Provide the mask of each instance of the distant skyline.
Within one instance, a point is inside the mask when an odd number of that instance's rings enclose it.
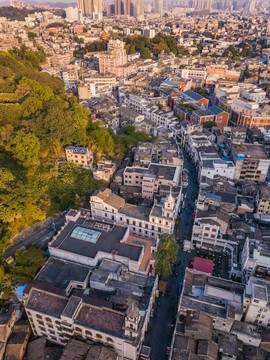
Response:
[[[66,4],[67,5],[69,6],[71,4],[77,5],[77,1],[71,0],[58,0],[60,1],[54,0],[45,0],[47,1],[41,0],[25,0],[26,4],[33,5],[39,5],[37,4],[44,5],[62,4],[64,8]],[[9,0],[0,0],[0,6],[9,6]]]

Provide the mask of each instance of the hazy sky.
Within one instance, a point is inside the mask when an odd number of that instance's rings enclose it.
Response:
[[[61,3],[61,2],[69,4],[72,3],[76,3],[76,0],[45,0],[47,1],[41,0],[23,0],[27,3],[26,4],[36,5],[34,4],[42,4],[57,3]],[[9,4],[9,0],[0,0],[0,6],[8,6]]]

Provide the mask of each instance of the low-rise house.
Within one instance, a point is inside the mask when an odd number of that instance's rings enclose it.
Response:
[[[69,162],[76,164],[80,167],[82,167],[86,169],[90,169],[92,166],[93,158],[92,154],[90,150],[84,147],[71,146],[67,146],[65,150],[66,156],[66,160]]]
[[[245,322],[252,323],[259,326],[264,327],[268,329],[270,328],[270,308],[269,304],[270,286],[269,280],[265,279],[255,278],[257,277],[251,277],[248,282],[246,286],[245,301],[246,310],[245,315]]]
[[[96,179],[101,180],[103,180],[109,182],[111,179],[116,169],[116,164],[114,163],[110,160],[101,160],[103,161],[99,161],[97,165],[97,169],[93,171],[93,175]]]
[[[270,187],[263,185],[262,184],[259,188],[258,194],[256,199],[257,205],[257,213],[261,215],[270,215]]]
[[[198,271],[190,269],[186,269],[182,292],[179,305],[179,315],[186,314],[188,310],[199,311],[203,311],[213,319],[213,328],[219,331],[230,332],[235,320],[241,321],[243,313],[243,308],[245,285],[233,282],[229,280],[219,279]]]
[[[13,308],[9,308],[7,312],[2,311],[0,314],[0,357],[2,358],[4,354],[7,341],[11,333],[16,320],[16,310]]]
[[[126,167],[123,174],[123,184],[126,186],[136,186],[142,188],[142,197],[153,201],[154,196],[159,190],[160,186],[165,186],[178,187],[180,183],[180,176],[181,166],[171,166],[166,164],[158,165],[160,164],[151,163],[147,168],[143,167]]]
[[[211,111],[207,109],[207,110],[200,109],[192,112],[191,120],[194,122],[196,122],[202,124],[208,122],[214,122],[215,120],[215,116]]]
[[[122,127],[126,125],[127,124],[135,124],[144,121],[144,115],[141,114],[135,111],[123,106],[121,106],[119,110],[121,119],[120,122]]]
[[[233,162],[220,159],[210,159],[206,160],[202,160],[199,170],[199,178],[204,177],[208,177],[212,179],[217,175],[223,176],[224,177],[228,179],[234,179],[234,175],[235,167]]]
[[[21,322],[17,322],[13,329],[13,331],[7,343],[5,354],[5,359],[8,360],[19,360],[23,359],[24,354],[28,343],[28,340],[30,336],[30,328],[27,322],[28,321],[19,321]]]
[[[190,98],[193,103],[194,101],[194,104],[198,105],[198,106],[207,108],[208,106],[209,100],[205,98],[197,93],[191,90],[188,90],[184,92],[185,95]]]
[[[86,359],[88,360],[92,359],[99,360],[118,360],[119,358],[117,353],[111,348],[104,346],[100,344],[90,344],[74,339],[70,339],[68,343],[65,348],[60,360],[82,360]]]
[[[218,126],[226,127],[228,124],[229,117],[229,113],[223,110],[216,106],[212,106],[208,108],[209,111],[215,115],[214,120]]]

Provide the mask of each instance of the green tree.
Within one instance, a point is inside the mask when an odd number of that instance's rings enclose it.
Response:
[[[183,121],[183,115],[180,113],[179,112],[176,116],[178,121],[181,122]]]
[[[19,163],[25,167],[29,167],[37,163],[40,149],[40,144],[39,140],[34,134],[30,133],[26,134],[21,130],[19,131],[18,131],[15,137],[12,142],[12,151],[14,158],[18,160]]]
[[[201,87],[197,88],[196,87],[195,92],[196,92],[203,97],[205,97],[209,96],[209,93],[207,89],[203,88],[199,88]]]
[[[10,103],[6,103],[4,104],[0,104],[0,125],[4,125],[9,124],[14,125],[18,124],[18,121],[21,116],[21,108],[20,104],[16,103],[14,104]]]
[[[170,275],[172,270],[171,269],[172,264],[176,261],[179,247],[176,240],[174,235],[172,234],[161,234],[160,236],[160,240],[158,245],[157,252],[153,255],[155,255],[155,270],[157,275],[161,276],[166,277]]]
[[[197,43],[197,48],[200,54],[202,52],[203,48],[203,44],[199,43],[198,45]]]
[[[4,279],[5,275],[5,271],[3,266],[1,264],[0,267],[0,282],[1,284]]]
[[[42,101],[34,97],[28,97],[21,105],[22,111],[22,115],[24,118],[28,118],[35,114],[37,114],[43,108]]]
[[[151,57],[151,51],[147,48],[143,48],[141,51],[141,58],[146,59],[152,58]]]
[[[34,32],[30,32],[29,30],[28,35],[29,40],[34,40],[37,36]]]
[[[33,97],[34,96],[38,99],[44,101],[48,101],[53,99],[55,97],[54,96],[53,92],[49,86],[42,86],[37,82],[39,81],[34,80],[24,77],[21,81],[20,79],[20,84],[26,84],[30,86]]]
[[[0,168],[0,190],[3,190],[9,188],[10,184],[14,181],[15,177],[13,175],[10,170],[2,168]]]
[[[16,265],[11,267],[10,271],[13,277],[19,276],[23,276],[32,279],[40,268],[43,266],[46,260],[46,256],[44,251],[40,249],[38,249],[35,245],[31,245],[28,249],[20,249],[15,253]]]
[[[28,85],[24,83],[20,84],[18,84],[16,89],[15,94],[19,100],[20,99],[23,98],[31,94],[31,87]]]
[[[203,123],[203,128],[212,128],[213,126],[217,126],[216,122],[214,121],[207,121]]]

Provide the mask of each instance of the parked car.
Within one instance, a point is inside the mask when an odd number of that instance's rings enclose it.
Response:
[[[161,305],[161,299],[159,297],[157,300],[157,306],[160,307]]]

